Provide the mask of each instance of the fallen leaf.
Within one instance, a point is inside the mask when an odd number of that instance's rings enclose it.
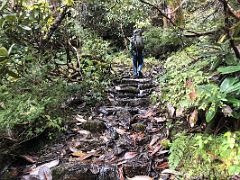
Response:
[[[95,152],[91,152],[89,153],[88,153],[84,155],[81,157],[80,156],[80,161],[86,160],[87,159],[95,155],[97,153]]]
[[[83,135],[87,135],[91,134],[91,132],[86,130],[79,130],[78,133]]]
[[[157,135],[153,135],[152,139],[149,145],[152,146],[161,138]]]
[[[130,159],[131,159],[137,156],[137,152],[126,152],[124,156],[124,158],[125,160]]]
[[[180,173],[174,170],[168,169],[163,170],[161,173],[164,174],[168,174],[179,175]]]
[[[160,164],[155,167],[156,169],[160,170],[164,169],[169,168],[169,166],[168,162],[164,162]]]
[[[39,169],[39,171],[38,176],[39,174],[39,179],[42,180],[52,180],[52,173],[50,169],[47,167],[45,166]]]
[[[155,117],[154,119],[157,123],[161,123],[166,121],[166,118],[164,117]]]
[[[118,168],[119,176],[119,180],[125,180],[123,173],[123,166],[121,166]]]
[[[147,111],[146,112],[145,114],[140,116],[140,117],[145,119],[146,118],[153,117],[156,113],[151,109]]]
[[[34,158],[32,156],[28,155],[21,155],[20,157],[24,158],[25,160],[31,163],[36,163],[36,159],[35,161]]]
[[[117,128],[116,131],[118,134],[123,135],[126,133],[126,130],[124,129]]]
[[[176,117],[179,118],[177,117],[182,117],[183,116],[184,108],[180,107],[182,108],[178,108],[176,111]]]
[[[86,155],[86,153],[84,153],[81,151],[75,151],[77,152],[73,152],[71,155],[75,157],[82,157]]]
[[[134,133],[131,135],[130,136],[133,142],[133,145],[136,146],[138,134],[136,133]]]
[[[193,86],[193,83],[191,79],[187,79],[189,80],[186,80],[185,85],[185,87],[190,88]]]
[[[54,160],[50,162],[43,164],[35,168],[31,169],[32,170],[28,173],[31,175],[38,175],[40,169],[44,167],[50,168],[49,169],[54,167],[58,165],[59,163],[59,159],[56,160]]]
[[[78,151],[78,149],[74,147],[70,146],[69,149],[72,153],[74,153]]]
[[[138,142],[142,140],[143,140],[143,139],[145,136],[145,134],[141,132],[137,133],[134,133],[131,135],[130,136],[133,142],[134,147],[137,143]]]
[[[4,102],[0,102],[0,108],[3,108],[4,110],[5,106]]]
[[[160,145],[159,143],[155,148],[150,155],[152,156],[156,154],[162,147],[161,143]]]
[[[78,122],[83,123],[87,122],[87,119],[86,121],[82,115],[76,115],[75,118]]]
[[[196,88],[192,87],[192,90],[188,95],[191,101],[193,101],[197,98],[197,94],[195,89]]]
[[[100,136],[100,139],[104,142],[106,143],[109,142],[109,138],[108,138],[105,136]]]
[[[169,103],[167,103],[167,107],[168,115],[171,117],[169,118],[173,118],[175,112],[175,108],[173,107],[174,106]]]
[[[162,151],[161,151],[157,154],[160,155],[165,154],[169,152],[168,150],[164,150]]]
[[[188,117],[188,121],[190,125],[190,127],[194,127],[198,120],[198,111],[196,110],[194,110],[191,114],[189,118]]]
[[[132,178],[127,178],[127,180],[153,180],[153,178],[148,176],[136,176]]]

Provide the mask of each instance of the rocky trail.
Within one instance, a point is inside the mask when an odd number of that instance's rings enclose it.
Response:
[[[99,107],[93,110],[92,115],[88,117],[84,116],[80,109],[74,116],[73,120],[67,128],[67,133],[61,141],[50,145],[47,145],[36,153],[32,152],[27,153],[21,156],[22,163],[21,166],[12,164],[4,177],[14,177],[18,180],[17,175],[22,174],[21,179],[27,180],[38,179],[55,179],[104,180],[118,180],[130,179],[134,180],[149,179],[174,179],[174,172],[169,170],[167,158],[168,154],[169,134],[169,130],[166,125],[166,112],[162,111],[159,105],[151,106],[150,99],[150,94],[159,89],[151,76],[140,79],[133,79],[125,76],[115,81],[110,88],[107,89],[108,93],[108,104]]]

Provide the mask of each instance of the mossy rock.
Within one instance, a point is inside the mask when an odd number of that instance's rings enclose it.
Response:
[[[145,131],[146,127],[146,125],[142,123],[134,123],[133,125],[132,123],[132,128],[135,132],[136,131],[140,132]]]
[[[85,130],[87,130],[93,133],[97,133],[102,132],[106,129],[106,127],[103,121],[97,120],[90,120],[82,124],[82,128]]]

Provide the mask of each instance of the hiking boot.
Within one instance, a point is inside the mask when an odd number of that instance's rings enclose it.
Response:
[[[143,75],[141,71],[140,72],[139,70],[138,75],[139,78],[143,78]]]
[[[138,77],[138,75],[134,75],[134,77],[132,78],[137,79]]]

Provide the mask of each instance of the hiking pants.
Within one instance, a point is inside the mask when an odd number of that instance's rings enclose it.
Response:
[[[139,71],[140,72],[141,72],[143,65],[144,61],[144,57],[143,53],[135,53],[137,54],[132,54],[133,66],[134,76],[137,76]]]

